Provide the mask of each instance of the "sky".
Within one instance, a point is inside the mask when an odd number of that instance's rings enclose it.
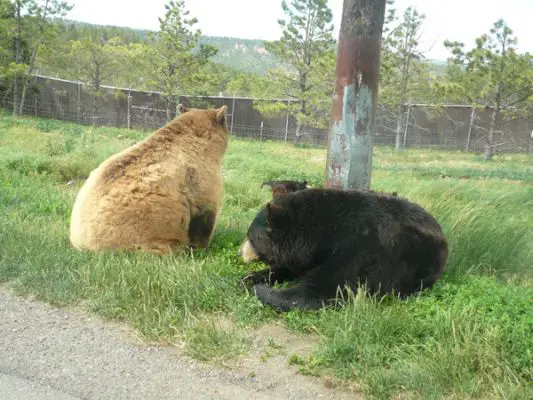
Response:
[[[506,0],[506,2],[481,0],[395,0],[395,7],[400,14],[411,5],[426,16],[421,29],[420,49],[427,58],[445,60],[450,54],[443,45],[445,39],[461,41],[470,49],[474,44],[475,38],[484,33],[488,33],[494,22],[499,18],[503,18],[519,39],[518,46],[519,50],[533,53],[533,0]],[[186,0],[186,6],[199,21],[197,25],[205,35],[234,37],[252,39],[274,40],[279,38],[281,31],[277,23],[278,19],[283,17],[280,0]],[[166,0],[68,0],[74,7],[66,17],[70,19],[105,25],[125,26],[135,28],[157,30],[159,26],[158,17],[164,16]],[[336,36],[337,36],[342,12],[343,0],[328,0],[329,5],[332,10]]]

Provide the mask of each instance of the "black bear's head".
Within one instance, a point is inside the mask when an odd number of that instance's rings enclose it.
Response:
[[[274,200],[269,202],[261,209],[252,222],[249,227],[246,238],[239,249],[239,255],[245,264],[254,261],[262,261],[270,264],[274,260],[276,248],[275,243],[275,238],[279,235],[277,234],[288,226],[287,213],[283,206],[278,204]],[[278,199],[288,193],[284,189],[275,197]]]
[[[280,206],[271,201],[264,206],[258,213],[250,225],[246,237],[239,250],[238,254],[246,264],[253,261],[262,261],[269,262],[272,258],[272,243],[270,235],[272,231],[273,223],[276,223],[278,227],[282,220],[278,215],[282,210]],[[290,193],[310,188],[307,181],[275,180],[270,181],[264,181],[260,187],[267,186],[271,187],[273,200],[278,199]]]

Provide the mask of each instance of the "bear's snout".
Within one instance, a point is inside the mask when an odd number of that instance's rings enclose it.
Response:
[[[259,256],[256,252],[254,248],[248,239],[246,239],[243,243],[239,249],[238,253],[239,257],[241,257],[244,263],[246,264],[250,262],[259,260]]]

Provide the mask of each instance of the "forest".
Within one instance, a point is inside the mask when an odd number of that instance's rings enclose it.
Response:
[[[250,97],[266,99],[285,98],[296,100],[291,103],[261,103],[256,107],[266,116],[289,111],[298,119],[297,136],[304,127],[325,128],[328,123],[335,78],[336,46],[331,10],[324,0],[305,1],[301,0],[280,1],[286,18],[278,22],[284,31],[279,40],[269,41],[204,36],[197,27],[198,19],[189,13],[185,0],[169,0],[165,7],[165,14],[159,17],[159,30],[155,32],[130,28],[96,25],[64,19],[75,4],[58,0],[0,0],[0,93],[2,104],[20,115],[29,92],[37,89],[32,85],[35,74],[81,81],[96,98],[101,95],[101,87],[105,85],[161,92],[168,100],[167,115],[171,117],[173,100],[180,95],[213,95]],[[504,20],[496,20],[489,32],[481,33],[470,50],[456,36],[443,42],[451,54],[445,62],[426,59],[419,43],[425,16],[412,7],[398,14],[393,0],[387,0],[386,18],[383,30],[379,94],[379,103],[393,111],[401,128],[406,116],[406,103],[462,104],[492,111],[487,137],[486,157],[491,158],[494,132],[504,126],[506,121],[530,117],[533,101],[533,55],[517,51],[518,39]]]

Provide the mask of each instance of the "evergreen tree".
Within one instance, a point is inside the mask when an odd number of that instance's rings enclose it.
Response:
[[[486,137],[485,152],[485,159],[492,159],[494,144],[494,134],[498,125],[503,125],[506,119],[524,116],[533,108],[533,55],[528,53],[519,54],[516,48],[517,40],[510,27],[500,18],[494,24],[490,30],[490,34],[484,34],[477,38],[475,47],[468,51],[464,51],[464,43],[446,40],[444,44],[452,53],[454,57],[454,65],[449,71],[448,80],[437,86],[445,95],[458,101],[466,102],[476,107],[491,108],[491,119]]]
[[[305,125],[314,126],[323,126],[326,122],[322,111],[326,108],[328,116],[331,105],[331,97],[334,89],[335,69],[335,41],[332,35],[333,30],[332,13],[327,4],[327,0],[291,0],[289,4],[286,0],[282,0],[281,5],[287,18],[278,20],[278,24],[283,28],[283,34],[279,40],[266,43],[266,49],[272,53],[279,59],[281,64],[279,68],[270,70],[268,74],[270,80],[275,86],[279,95],[297,100],[296,107],[284,105],[275,105],[279,111],[289,108],[294,114],[297,120],[296,141],[300,138],[302,129]]]
[[[148,69],[151,73],[150,83],[166,97],[167,119],[171,119],[177,102],[175,98],[181,94],[195,94],[195,88],[205,84],[206,80],[213,80],[213,75],[206,72],[203,68],[207,63],[218,51],[214,46],[199,44],[201,30],[193,28],[199,20],[190,16],[190,12],[186,9],[184,0],[172,0],[165,5],[166,11],[164,18],[159,18],[160,28],[159,32],[149,35],[149,44],[147,48],[146,61]]]

